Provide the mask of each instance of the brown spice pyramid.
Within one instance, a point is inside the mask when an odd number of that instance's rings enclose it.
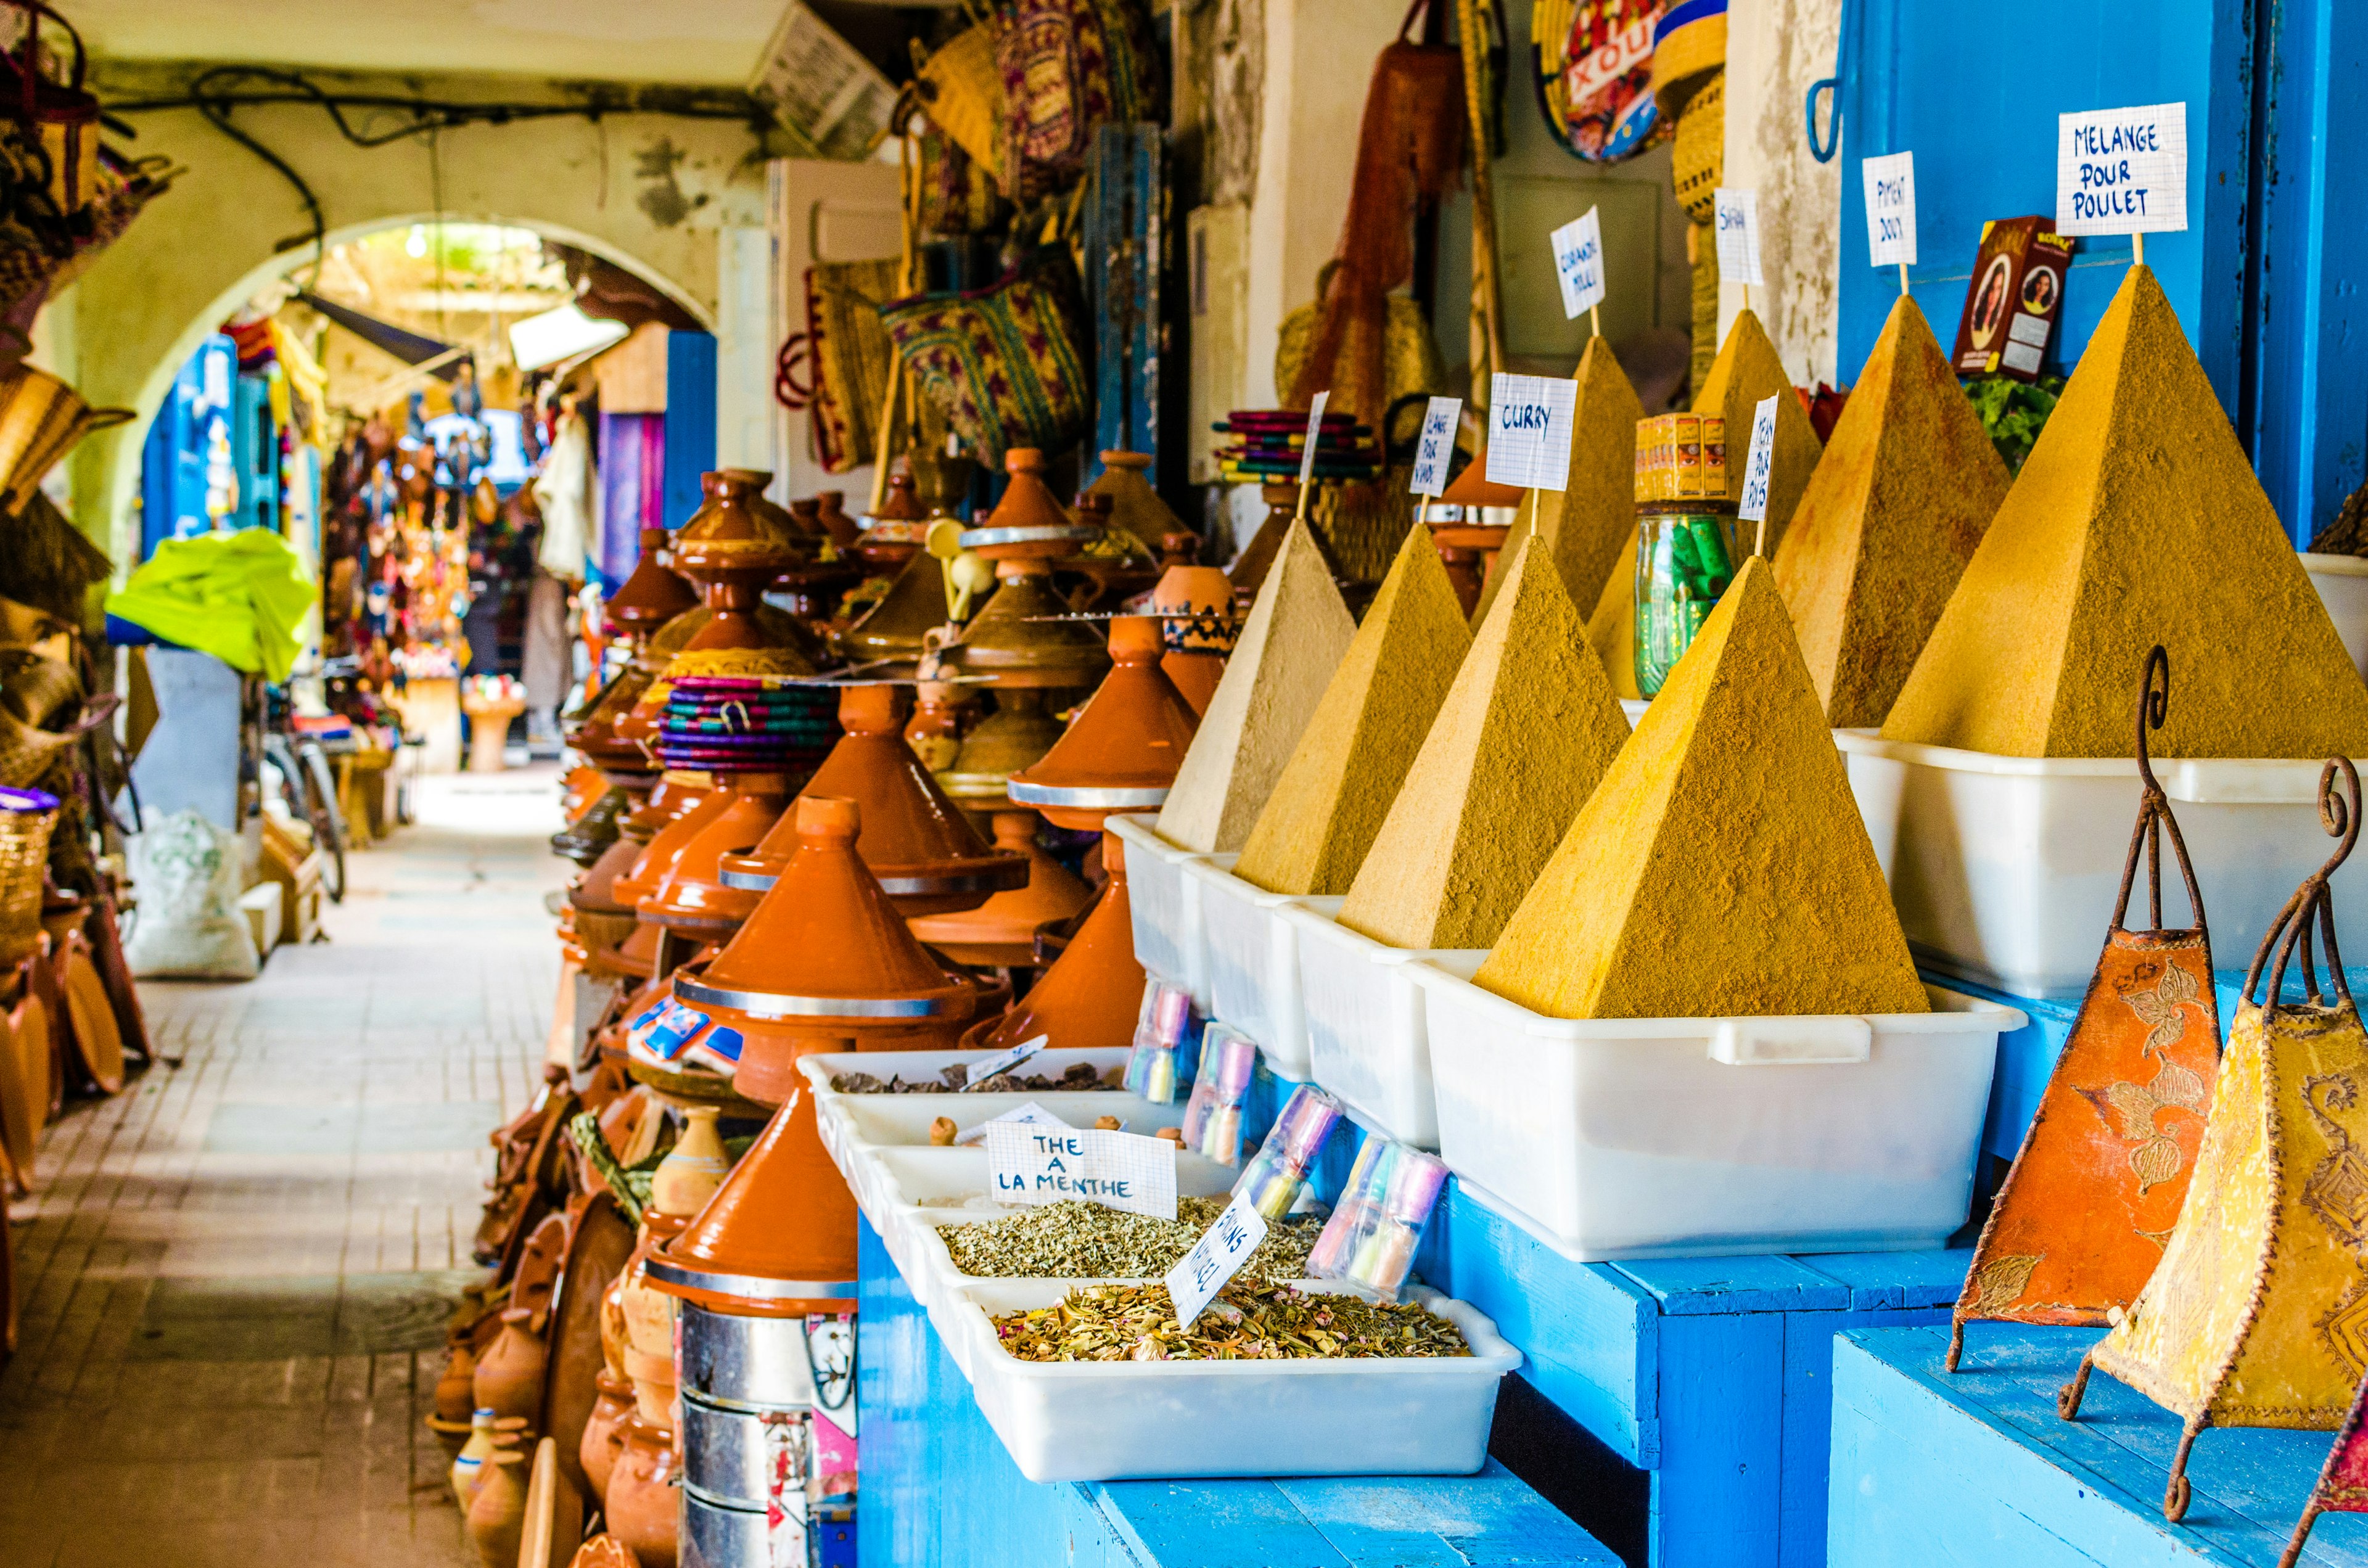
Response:
[[[2149,647],[2161,642],[2180,682],[2165,726],[2148,743],[2157,757],[2368,756],[2368,696],[2151,271],[2134,265],[2093,336],[2051,418],[1966,569],[1884,725],[1884,738],[2017,756],[2128,756],[2132,752],[2129,687]]]
[[[1565,489],[1528,491],[1505,548],[1478,600],[1472,619],[1475,629],[1490,613],[1516,547],[1532,533],[1543,540],[1560,574],[1569,599],[1583,613],[1597,603],[1623,544],[1633,537],[1634,526],[1635,429],[1645,415],[1641,403],[1606,339],[1592,336],[1573,375],[1578,388]]]
[[[1735,579],[1577,818],[1474,977],[1480,986],[1542,1014],[1566,1018],[1924,1012],[1929,1005],[1768,563],[1753,558]]]
[[[1773,558],[1774,578],[1792,614],[1802,651],[1831,727],[1880,726],[2009,486],[2009,476],[1917,305],[1904,294],[1894,307]]]
[[[1468,949],[1490,947],[1628,735],[1630,730],[1543,540],[1524,540],[1501,574],[1503,590],[1474,642],[1338,915],[1342,925],[1391,946],[1413,949]]]
[[[1268,892],[1298,895],[1346,894],[1443,701],[1470,642],[1470,632],[1427,529],[1410,531],[1245,844],[1234,874]]]
[[[1758,403],[1771,396],[1779,396],[1772,470],[1766,522],[1766,555],[1773,555],[1824,450],[1774,348],[1755,313],[1746,309],[1736,316],[1693,403],[1693,413],[1725,416],[1729,494],[1740,495]],[[1738,523],[1741,551],[1750,553],[1758,532],[1757,523]]]
[[[1204,854],[1239,850],[1284,768],[1356,633],[1356,625],[1338,592],[1316,540],[1304,522],[1291,522],[1156,821],[1156,832],[1179,847]]]

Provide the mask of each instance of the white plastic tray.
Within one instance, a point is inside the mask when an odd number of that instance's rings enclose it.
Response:
[[[1422,993],[1405,969],[1409,962],[1424,961],[1467,979],[1486,958],[1487,949],[1412,949],[1393,948],[1359,934],[1317,910],[1302,907],[1285,911],[1282,917],[1295,928],[1304,1022],[1314,1078],[1386,1135],[1428,1150],[1440,1147],[1432,1066]]]
[[[1018,1361],[1000,1349],[988,1314],[1051,1304],[1068,1288],[1062,1282],[1002,1281],[966,1288],[951,1314],[954,1336],[967,1340],[973,1390],[982,1411],[1026,1477],[1039,1483],[1196,1476],[1472,1473],[1482,1467],[1499,1381],[1522,1358],[1474,1308],[1418,1290],[1409,1294],[1458,1325],[1474,1354],[1465,1358],[1414,1358],[1048,1363]]]
[[[1198,882],[1185,875],[1185,866],[1207,857],[1174,846],[1156,833],[1156,815],[1112,815],[1105,824],[1123,843],[1135,956],[1153,978],[1188,990],[1197,1009],[1206,1017],[1211,1007]]]
[[[1211,992],[1210,1016],[1239,1029],[1258,1042],[1269,1065],[1281,1075],[1304,1082],[1312,1073],[1302,1001],[1296,929],[1280,917],[1281,910],[1301,906],[1334,915],[1345,902],[1343,896],[1297,897],[1267,892],[1235,876],[1230,869],[1237,857],[1224,854],[1198,860],[1185,867],[1186,876],[1199,883]]]
[[[1931,1014],[1779,1017],[1563,1020],[1532,1013],[1429,962],[1404,966],[1424,993],[1443,1157],[1453,1170],[1527,1218],[1565,1255],[1583,1260],[1728,1254],[1901,1250],[1939,1246],[1964,1222],[1999,1033],[2023,1026],[2021,1011],[1928,985]]]
[[[2305,552],[2299,557],[2350,655],[2364,676],[2368,677],[2368,559],[2353,556]]]
[[[2028,759],[1884,740],[1870,731],[1839,731],[1858,794],[1889,790],[1898,800],[1895,854],[1878,840],[1902,926],[1918,956],[1934,969],[2024,997],[2072,997],[2084,993],[2112,914],[2141,795],[2135,760],[2112,758]],[[2169,799],[2198,880],[2221,965],[2239,966],[2304,877],[2322,863],[2330,846],[2316,815],[2319,760],[2157,759],[2153,769]],[[2339,930],[2368,921],[2368,879],[2339,876],[2330,882]],[[2173,926],[2187,921],[2185,892],[2166,845],[2163,917]],[[2143,882],[2133,892],[2132,919],[2147,919]]]

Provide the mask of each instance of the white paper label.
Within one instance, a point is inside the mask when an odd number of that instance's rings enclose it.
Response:
[[[1167,1140],[1113,1131],[1050,1129],[1019,1122],[998,1121],[986,1124],[991,1194],[998,1202],[1031,1206],[1076,1199],[1172,1221],[1177,1212],[1176,1145]]]
[[[1717,253],[1721,281],[1764,287],[1757,221],[1755,190],[1718,187],[1714,196]]]
[[[1918,258],[1913,153],[1905,151],[1885,156],[1866,158],[1861,165],[1872,267],[1915,266]]]
[[[1224,1211],[1164,1279],[1174,1303],[1179,1327],[1189,1328],[1208,1304],[1252,1255],[1267,1234],[1268,1228],[1245,1192],[1236,1192]]]
[[[1031,1058],[1045,1048],[1049,1040],[1049,1035],[1041,1035],[1025,1040],[1005,1051],[973,1063],[967,1069],[965,1082],[966,1090],[1010,1070]]]
[[[960,1132],[954,1140],[956,1146],[967,1146],[985,1142],[988,1127],[1005,1123],[1032,1125],[1063,1130],[1070,1125],[1037,1103],[1030,1101],[1012,1110]]]
[[[2060,115],[2059,119],[2055,232],[2071,236],[2186,230],[2187,146],[2184,102]]]
[[[1320,427],[1329,394],[1327,390],[1315,393],[1308,416],[1298,482],[1304,486],[1310,483],[1314,464],[1317,454]]]
[[[1439,495],[1446,485],[1462,405],[1459,398],[1433,396],[1429,400],[1417,448],[1409,493],[1432,497]]]
[[[1607,292],[1598,208],[1591,207],[1583,216],[1552,233],[1551,244],[1566,320],[1600,305]]]
[[[1486,475],[1492,482],[1521,488],[1562,491],[1566,488],[1575,420],[1577,385],[1574,380],[1497,373],[1493,376]]]
[[[1738,514],[1740,520],[1761,522],[1766,519],[1772,475],[1772,453],[1781,392],[1759,402],[1756,407]]]

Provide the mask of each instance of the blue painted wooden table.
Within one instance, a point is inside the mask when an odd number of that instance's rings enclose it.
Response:
[[[864,1568],[1458,1568],[1487,1563],[1610,1568],[1620,1560],[1498,1463],[1471,1477],[1360,1477],[1039,1484],[1022,1477],[973,1400],[970,1391],[868,1222],[860,1229],[859,1345],[860,1513],[859,1560]]]
[[[2079,1422],[2059,1420],[2054,1396],[2101,1331],[1975,1324],[1959,1374],[1941,1372],[1945,1329],[1846,1333],[1835,1346],[1828,1561],[1833,1568],[1975,1564],[1982,1568],[2157,1568],[2204,1563],[2273,1568],[2328,1449],[2330,1433],[2207,1428],[2188,1465],[2194,1495],[2182,1525],[2165,1522],[2159,1506],[2180,1429],[2179,1419],[2103,1373],[2090,1380]],[[2318,1521],[2304,1562],[2353,1568],[2368,1565],[2368,1517],[2329,1514]]]

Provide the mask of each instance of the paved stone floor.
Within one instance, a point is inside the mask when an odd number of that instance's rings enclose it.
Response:
[[[327,916],[330,942],[279,949],[254,983],[142,987],[160,1062],[113,1100],[78,1104],[45,1135],[33,1199],[14,1206],[12,1229],[25,1307],[20,1349],[0,1378],[0,1568],[247,1568],[474,1564],[446,1484],[444,1454],[427,1429],[445,1315],[457,1285],[475,1277],[467,1251],[491,1158],[484,1136],[534,1092],[558,967],[552,923],[541,902],[569,870],[544,842],[558,823],[555,778],[549,771],[425,781],[418,824],[349,862],[350,892]]]

